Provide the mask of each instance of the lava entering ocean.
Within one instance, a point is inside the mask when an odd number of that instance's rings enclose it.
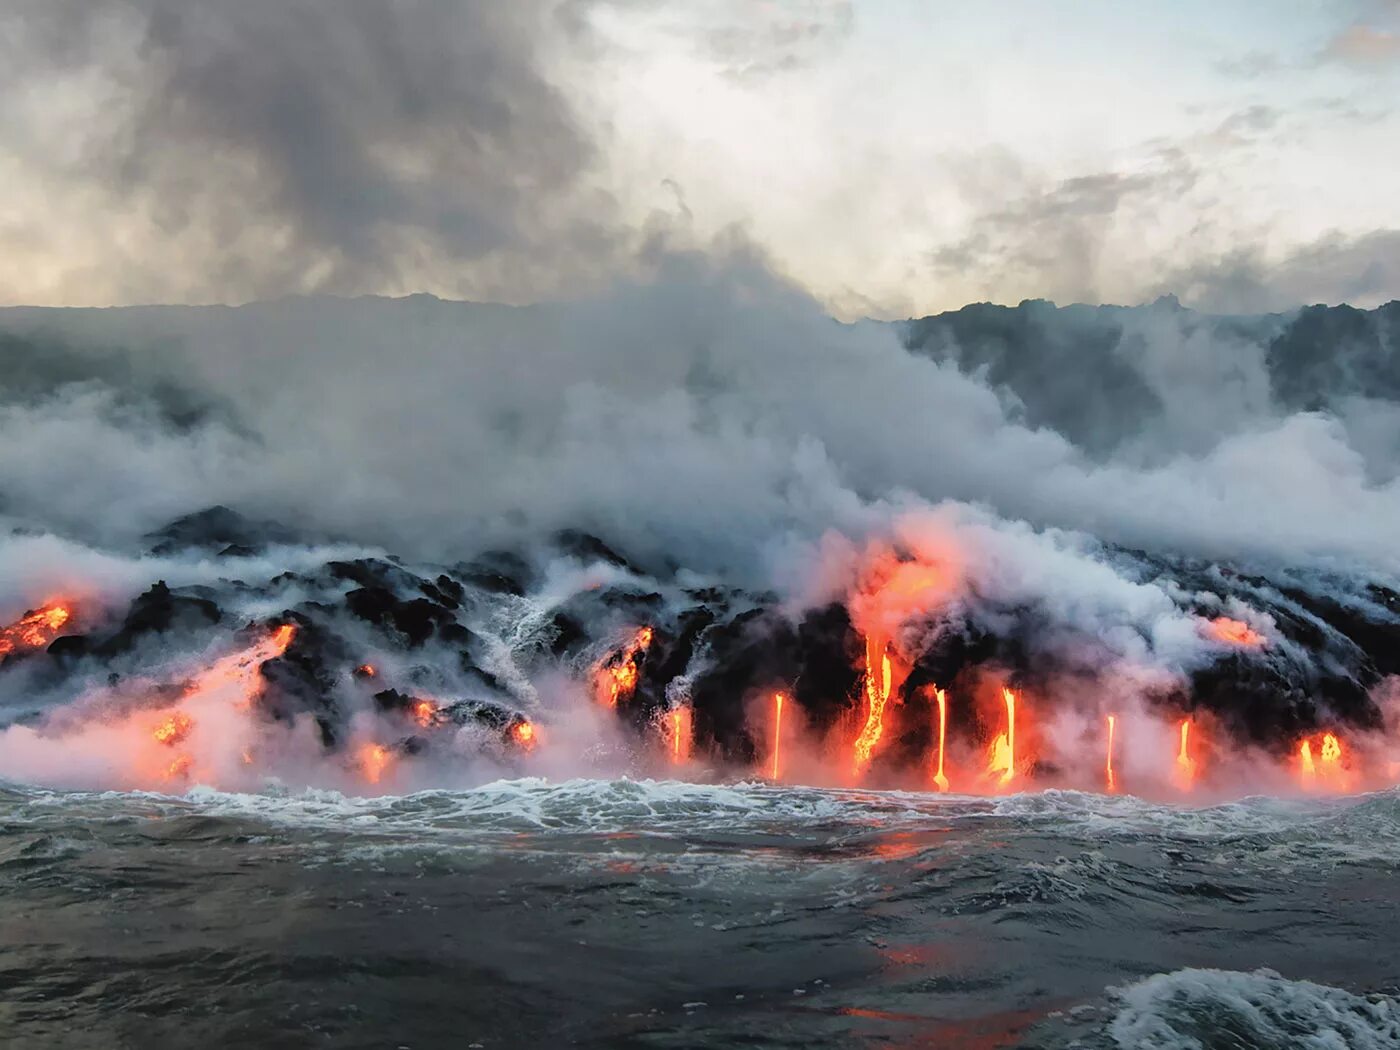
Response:
[[[0,756],[9,770],[128,786],[248,785],[267,775],[368,791],[430,786],[463,765],[493,777],[539,770],[642,772],[705,778],[758,772],[769,781],[994,793],[1055,786],[1171,797],[1218,795],[1255,788],[1342,791],[1393,783],[1398,766],[1378,675],[1361,691],[1364,665],[1328,682],[1329,703],[1295,707],[1275,725],[1262,717],[1266,703],[1236,704],[1232,692],[1276,681],[1312,681],[1355,649],[1339,642],[1324,659],[1302,668],[1287,611],[1247,607],[1242,594],[1197,601],[1203,584],[1166,590],[1132,582],[1119,623],[1070,594],[1048,607],[1015,590],[989,601],[1010,574],[986,529],[966,537],[913,521],[891,541],[852,551],[826,596],[795,608],[752,593],[646,577],[599,541],[574,542],[573,564],[594,565],[562,599],[533,596],[523,559],[418,576],[406,565],[365,557],[296,578],[304,599],[228,641],[240,625],[211,596],[235,606],[245,593],[265,617],[282,582],[239,590],[150,588],[123,613],[85,602],[82,633],[73,633],[72,603],[54,601],[3,629],[4,679],[43,689],[54,682],[79,699],[0,733]],[[1052,617],[1083,608],[1098,616],[1084,628]],[[1153,661],[1149,639],[1173,647],[1170,661]],[[1251,586],[1249,598],[1266,607],[1270,592]],[[1153,608],[1155,620],[1132,626],[1140,608]]]

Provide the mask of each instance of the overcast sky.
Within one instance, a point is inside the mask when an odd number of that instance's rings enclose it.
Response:
[[[981,300],[1142,301],[1170,291],[1205,309],[1258,311],[1317,301],[1372,305],[1400,295],[1400,3],[1395,0],[1075,0],[1010,0],[982,5],[926,0],[712,0],[694,4],[604,0],[12,0],[0,15],[0,294],[5,303],[236,302],[294,292],[433,294],[514,302],[576,296],[645,270],[661,249],[746,242],[841,315],[910,316]]]

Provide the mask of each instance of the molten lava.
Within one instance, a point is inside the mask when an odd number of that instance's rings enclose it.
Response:
[[[627,646],[612,655],[599,669],[596,675],[597,683],[596,690],[601,702],[607,707],[615,708],[620,701],[630,698],[636,688],[639,676],[639,659],[648,649],[653,638],[653,629],[648,626],[640,629]]]
[[[1180,742],[1175,762],[1175,778],[1178,785],[1182,790],[1190,791],[1194,786],[1196,777],[1196,762],[1191,755],[1190,734],[1193,722],[1189,719],[1183,719],[1180,724],[1179,733]]]
[[[424,728],[431,728],[437,720],[438,706],[433,700],[419,698],[413,701],[409,709],[410,715],[417,724]]]
[[[0,629],[0,660],[14,653],[31,651],[45,646],[55,638],[63,627],[69,623],[72,615],[70,607],[65,602],[55,601],[46,604],[38,609],[27,612],[21,619],[10,625]]]
[[[689,759],[692,742],[692,711],[689,706],[683,704],[671,710],[666,717],[666,727],[669,740],[671,761],[676,765],[682,764]]]
[[[947,703],[946,694],[943,689],[935,689],[934,694],[938,711],[937,750],[937,763],[933,778],[935,784],[940,792],[947,792],[949,788],[949,782],[944,772],[947,713]]]
[[[392,756],[388,748],[378,744],[365,744],[358,753],[358,763],[363,774],[369,784],[378,784],[391,761]]]
[[[157,743],[167,746],[174,746],[183,741],[194,727],[193,719],[183,712],[177,711],[156,726],[152,733],[153,738]]]
[[[192,759],[187,755],[179,755],[169,764],[164,773],[165,779],[170,780],[184,779],[189,776],[192,766]]]
[[[1206,632],[1209,637],[1218,642],[1243,648],[1259,648],[1267,642],[1264,636],[1244,622],[1226,617],[1218,617],[1207,622]]]
[[[1004,688],[1002,692],[1006,708],[1006,731],[998,735],[990,748],[988,772],[993,774],[1000,773],[999,782],[1004,785],[1008,784],[1016,777],[1016,695],[1010,690]]]
[[[375,667],[368,663],[364,663],[355,668],[354,675],[361,678],[373,678],[377,677],[377,671]]]
[[[1320,752],[1320,759],[1325,770],[1329,768],[1335,769],[1341,764],[1342,750],[1340,742],[1335,735],[1329,733],[1324,735]]]
[[[1116,717],[1110,713],[1107,717],[1107,739],[1105,768],[1106,788],[1109,793],[1113,793],[1117,791],[1116,780],[1113,766],[1114,748],[1114,740],[1116,724]]]
[[[1343,764],[1344,754],[1340,739],[1330,731],[1322,736],[1315,758],[1312,740],[1305,739],[1301,741],[1299,749],[1299,774],[1304,787],[1316,787],[1320,778],[1325,779],[1328,785],[1334,789],[1345,788],[1346,776]]]
[[[780,780],[780,770],[781,730],[784,701],[784,695],[780,692],[774,694],[773,740],[772,745],[771,768],[771,778],[775,781]]]
[[[516,745],[526,750],[532,750],[538,739],[538,734],[535,725],[528,721],[519,721],[511,728],[511,736]]]
[[[892,673],[888,647],[867,638],[865,689],[867,701],[867,715],[865,724],[854,743],[854,760],[857,773],[862,771],[868,766],[874,749],[884,734],[884,713],[890,694]],[[877,673],[877,655],[879,659]]]

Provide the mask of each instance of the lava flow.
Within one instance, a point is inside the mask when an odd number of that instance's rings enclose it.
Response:
[[[409,708],[412,719],[423,728],[431,728],[437,720],[438,706],[433,700],[419,698],[414,700]]]
[[[153,739],[158,743],[167,746],[173,746],[181,742],[188,736],[194,725],[193,719],[183,712],[177,711],[161,722],[152,732]]]
[[[1191,757],[1190,734],[1193,722],[1189,719],[1183,719],[1179,728],[1179,737],[1180,741],[1175,763],[1175,777],[1178,787],[1185,791],[1191,791],[1195,785],[1196,773],[1196,761]]]
[[[947,704],[946,692],[942,689],[935,689],[934,694],[938,711],[937,763],[933,778],[935,784],[940,792],[947,792],[949,788],[949,782],[944,772],[945,748],[946,738]]]
[[[51,642],[72,618],[71,608],[61,600],[48,603],[36,610],[29,611],[18,621],[0,629],[0,659],[15,653],[27,652],[45,646]]]
[[[379,744],[366,744],[360,750],[358,757],[360,768],[367,782],[373,785],[378,784],[391,761],[391,754],[387,748]]]
[[[667,735],[669,739],[671,761],[679,766],[689,759],[692,739],[692,712],[689,705],[683,704],[671,710],[666,716],[665,722]]]
[[[1106,789],[1109,793],[1114,793],[1117,789],[1113,764],[1116,717],[1110,713],[1107,717],[1107,742],[1105,767]]]
[[[597,693],[602,704],[613,709],[622,701],[630,698],[637,686],[639,675],[639,658],[649,649],[653,636],[653,629],[648,626],[640,629],[626,647],[612,655],[597,671]]]
[[[1245,648],[1256,648],[1264,645],[1266,640],[1263,635],[1244,622],[1226,617],[1218,617],[1207,622],[1206,634],[1214,640],[1227,644]]]
[[[867,715],[865,724],[854,743],[854,762],[857,773],[863,772],[870,762],[874,750],[884,734],[884,713],[890,694],[892,674],[891,663],[887,645],[879,645],[872,639],[867,638],[865,689],[867,701]]]
[[[997,736],[990,750],[988,772],[991,774],[1000,773],[999,782],[1004,785],[1009,784],[1016,776],[1016,696],[1011,690],[1003,688],[1002,692],[1006,708],[1006,731]]]
[[[1319,779],[1324,779],[1331,788],[1339,787],[1344,776],[1343,765],[1343,748],[1340,740],[1334,733],[1328,732],[1322,736],[1316,759],[1315,759],[1311,740],[1305,739],[1301,742],[1299,752],[1299,767],[1300,777],[1304,786],[1309,788],[1317,786]]]
[[[775,781],[780,779],[781,726],[784,701],[784,695],[780,692],[774,694],[773,740],[771,762],[771,778]]]

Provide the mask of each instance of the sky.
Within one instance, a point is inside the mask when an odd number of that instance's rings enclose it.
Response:
[[[410,294],[518,303],[583,297],[616,281],[644,277],[669,250],[744,250],[845,318],[918,316],[975,301],[1142,302],[1169,293],[1205,310],[1251,313],[1319,302],[1377,305],[1400,293],[1400,4],[1393,0],[1006,1],[993,5],[907,0],[518,0],[14,0],[0,21],[0,302],[57,305],[248,301],[293,293]]]

